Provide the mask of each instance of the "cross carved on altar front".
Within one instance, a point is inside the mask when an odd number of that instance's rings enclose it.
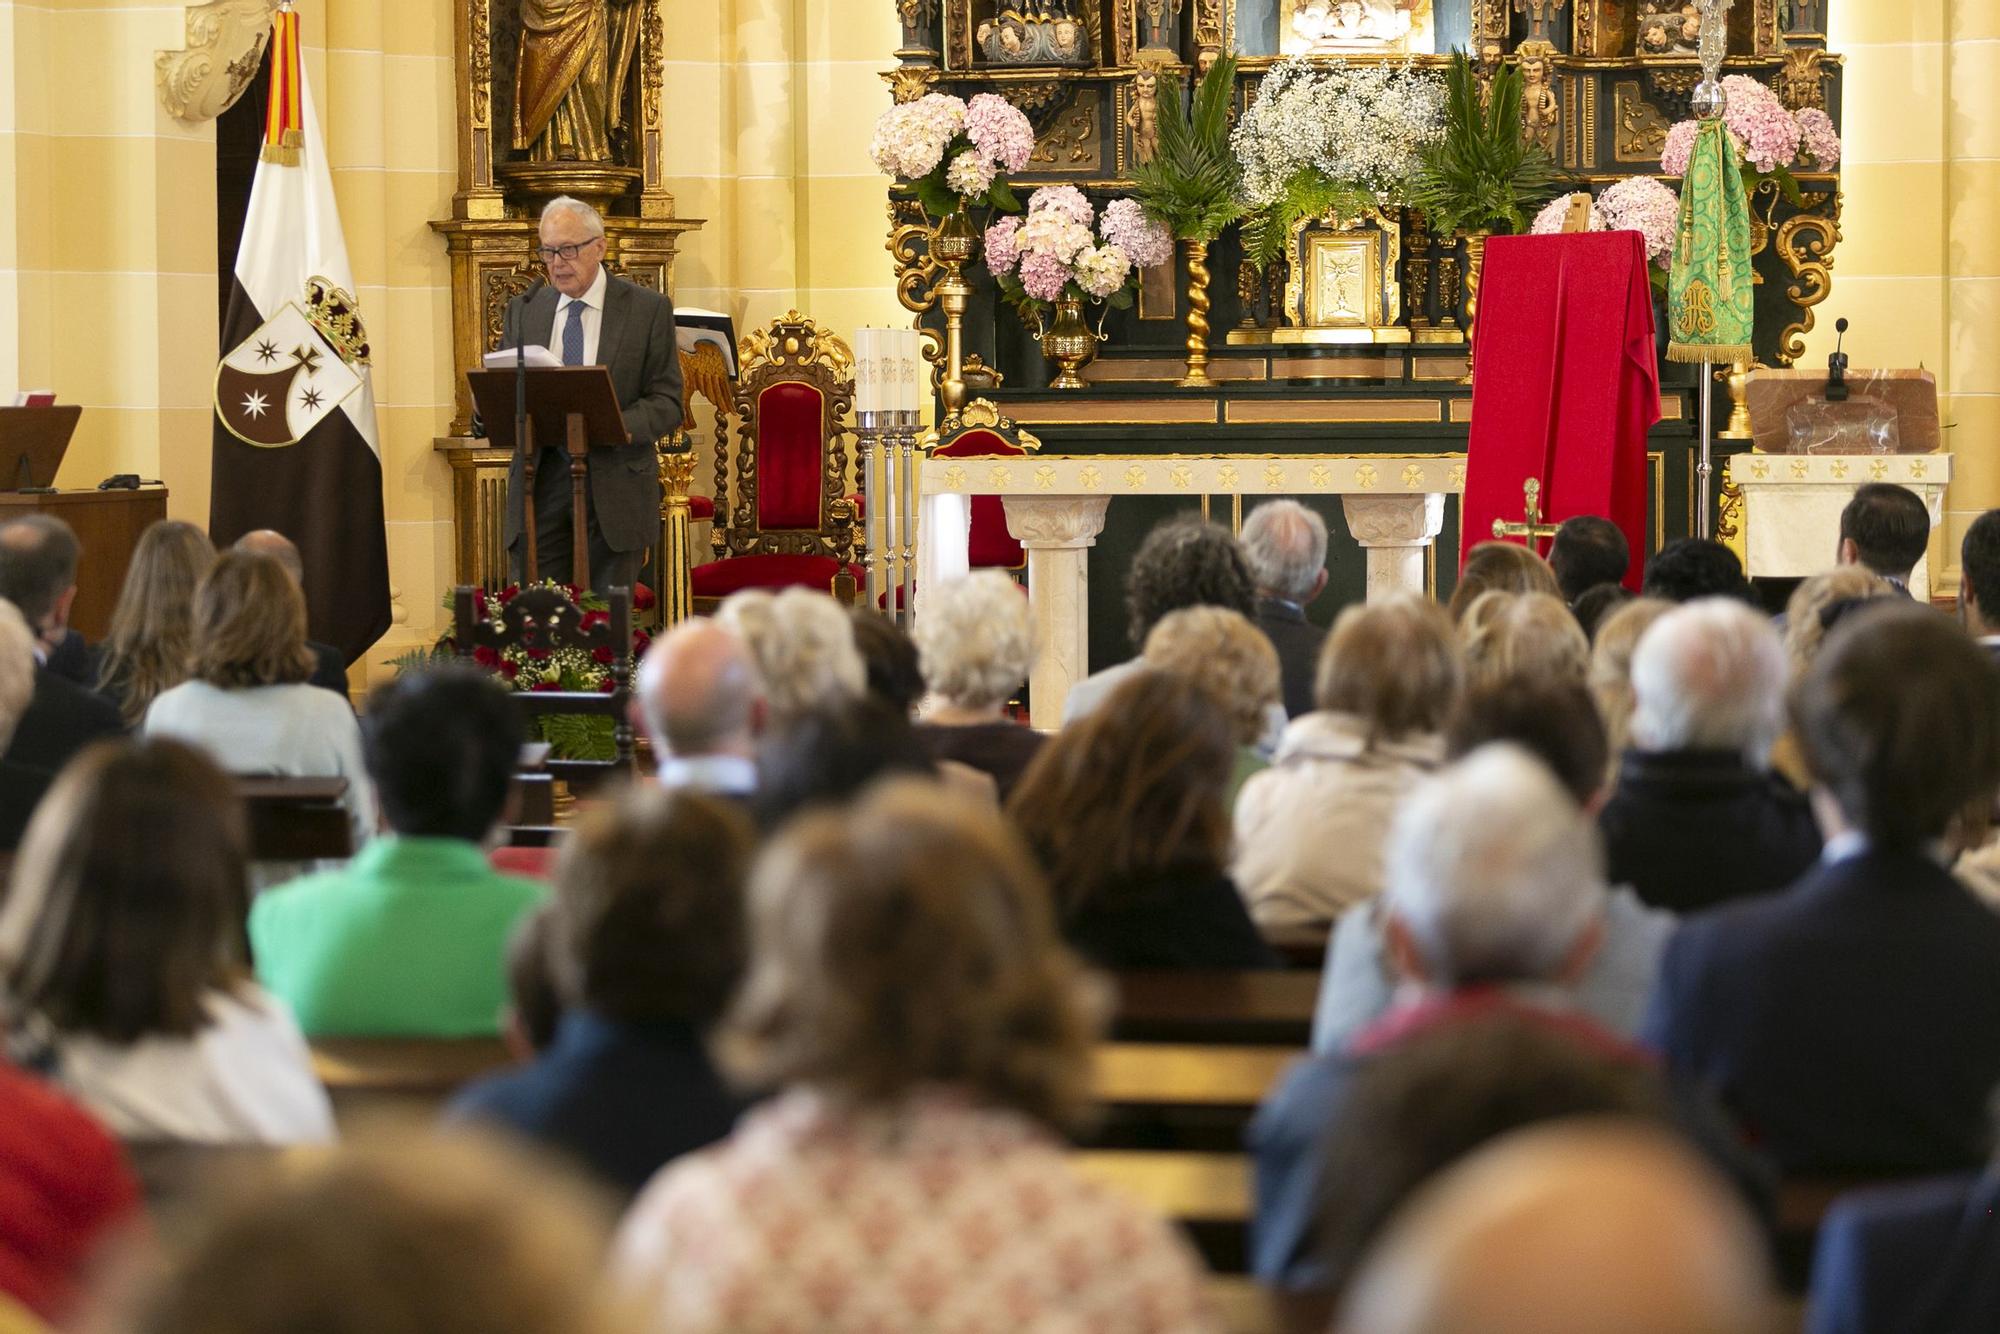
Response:
[[[1492,536],[1499,540],[1519,538],[1533,550],[1542,538],[1552,538],[1560,525],[1544,523],[1541,506],[1541,481],[1531,477],[1524,481],[1524,523],[1511,523],[1501,519],[1495,519],[1492,526]]]

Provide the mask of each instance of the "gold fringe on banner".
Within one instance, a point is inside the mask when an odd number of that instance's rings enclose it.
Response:
[[[1683,364],[1698,364],[1706,360],[1721,363],[1731,363],[1738,359],[1746,359],[1754,355],[1749,344],[1724,344],[1706,345],[1673,343],[1669,345],[1665,355],[1668,361]]]

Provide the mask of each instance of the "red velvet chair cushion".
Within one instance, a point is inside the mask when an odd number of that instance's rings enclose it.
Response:
[[[797,586],[828,592],[839,564],[833,557],[821,555],[775,554],[750,554],[704,563],[690,571],[691,592],[695,597],[722,598],[747,588],[776,589]],[[865,577],[859,565],[849,565],[858,587]]]
[[[715,503],[710,497],[694,495],[688,497],[691,520],[712,520],[715,513]]]
[[[972,497],[970,509],[969,566],[973,569],[997,568],[1018,569],[1026,562],[1022,545],[1010,535],[1005,520],[1003,500],[999,496],[982,495]],[[1026,452],[995,431],[973,428],[934,452],[934,457],[974,457],[1019,456]]]
[[[821,525],[822,474],[824,447],[823,395],[816,387],[798,381],[784,381],[765,388],[758,396],[756,472],[758,523],[760,529],[818,529]]]

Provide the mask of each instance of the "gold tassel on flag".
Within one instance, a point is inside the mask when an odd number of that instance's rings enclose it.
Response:
[[[262,161],[289,166],[299,166],[304,123],[300,106],[300,58],[299,19],[290,2],[286,0],[273,19],[271,80],[264,144],[260,154]]]

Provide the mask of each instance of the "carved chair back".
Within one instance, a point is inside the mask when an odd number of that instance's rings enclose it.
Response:
[[[958,414],[949,415],[921,442],[932,457],[965,459],[1017,457],[1039,451],[1042,442],[1001,413],[989,399],[974,399]],[[971,569],[995,568],[1020,569],[1025,565],[1025,551],[1008,529],[1002,497],[988,494],[971,496],[968,553],[968,562]]]
[[[710,538],[717,557],[759,554],[831,556],[844,563],[850,559],[854,516],[849,494],[848,416],[853,396],[853,359],[845,342],[794,311],[743,338],[734,395],[738,437],[732,493],[726,450],[716,455],[717,522]],[[725,516],[721,498],[734,494]]]
[[[608,593],[608,611],[601,619],[588,615],[560,587],[526,586],[502,606],[496,620],[480,619],[476,588],[460,585],[454,592],[454,645],[461,658],[473,658],[482,648],[495,655],[518,649],[535,661],[573,651],[601,660],[600,650],[608,650],[610,691],[516,691],[511,697],[531,725],[537,719],[569,715],[607,717],[612,720],[614,757],[610,760],[549,759],[546,769],[575,788],[592,786],[634,768],[635,740],[630,720],[632,621],[630,589],[614,588]]]

